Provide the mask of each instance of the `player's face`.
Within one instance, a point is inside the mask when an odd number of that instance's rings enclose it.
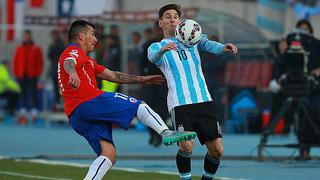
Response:
[[[180,20],[179,16],[176,10],[169,10],[165,11],[162,17],[159,21],[159,26],[162,28],[165,35],[167,34],[170,35],[174,35],[175,30],[177,25],[179,24]]]
[[[311,33],[311,31],[308,26],[307,24],[303,24],[298,27],[298,28],[303,30],[309,33]]]
[[[85,34],[84,39],[86,51],[89,52],[93,50],[97,41],[97,38],[95,36],[95,30],[90,26],[88,26],[88,30]]]

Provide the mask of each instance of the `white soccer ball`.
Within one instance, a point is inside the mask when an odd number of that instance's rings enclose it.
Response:
[[[175,35],[178,40],[179,41],[186,46],[192,46],[199,42],[200,39],[202,34],[201,26],[195,21],[190,19],[188,19],[180,22],[177,26],[175,31]]]

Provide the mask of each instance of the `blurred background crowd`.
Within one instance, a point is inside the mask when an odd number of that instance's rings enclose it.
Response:
[[[89,54],[100,64],[112,70],[117,70],[137,75],[161,74],[160,70],[147,60],[147,48],[151,43],[162,39],[162,33],[157,24],[157,9],[163,5],[173,1],[119,0],[0,0],[0,42],[0,118],[2,122],[24,125],[34,124],[39,125],[59,121],[67,123],[67,119],[63,113],[63,103],[58,90],[57,81],[57,62],[60,54],[68,43],[67,32],[67,27],[74,19],[85,18],[96,25],[96,34],[98,42],[94,51]],[[288,47],[286,37],[296,28],[304,30],[312,40],[310,48],[305,50],[309,52],[309,61],[313,63],[310,72],[320,66],[320,43],[318,39],[320,35],[320,0],[200,0],[174,1],[181,4],[183,11],[182,17],[196,20],[202,27],[204,33],[208,35],[209,39],[225,43],[231,42],[238,46],[240,52],[235,56],[225,55],[201,54],[203,58],[202,66],[209,89],[217,106],[218,115],[226,133],[260,133],[268,124],[280,108],[286,96],[268,84],[273,80],[277,80],[281,74],[278,61]],[[98,80],[99,87],[106,91],[119,91],[143,99],[165,119],[169,119],[166,104],[167,89],[165,84],[161,86],[120,85],[105,81]],[[292,116],[285,116],[277,125],[275,133],[289,133]],[[161,145],[161,139],[150,130],[150,144],[156,146]],[[315,111],[320,107],[319,102],[314,102],[312,106]],[[145,129],[141,124],[132,124],[136,129]],[[315,114],[316,121],[320,121]]]

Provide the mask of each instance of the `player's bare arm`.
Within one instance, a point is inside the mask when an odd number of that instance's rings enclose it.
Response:
[[[107,69],[104,70],[104,71],[98,74],[97,73],[97,77],[113,82],[123,84],[136,84],[134,83],[141,84],[158,84],[158,85],[162,84],[165,80],[163,76],[159,75],[142,76],[138,76],[116,71],[111,71]]]
[[[66,59],[64,62],[64,69],[69,75],[69,80],[68,84],[74,88],[78,88],[80,85],[80,80],[75,69],[75,61],[72,59]]]
[[[230,43],[226,43],[228,44],[225,44],[224,48],[224,52],[229,53],[236,54],[238,51],[237,47],[234,45]]]

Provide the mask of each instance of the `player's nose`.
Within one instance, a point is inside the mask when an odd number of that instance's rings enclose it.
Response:
[[[176,18],[175,17],[171,17],[170,20],[171,22],[175,22],[176,20]]]

